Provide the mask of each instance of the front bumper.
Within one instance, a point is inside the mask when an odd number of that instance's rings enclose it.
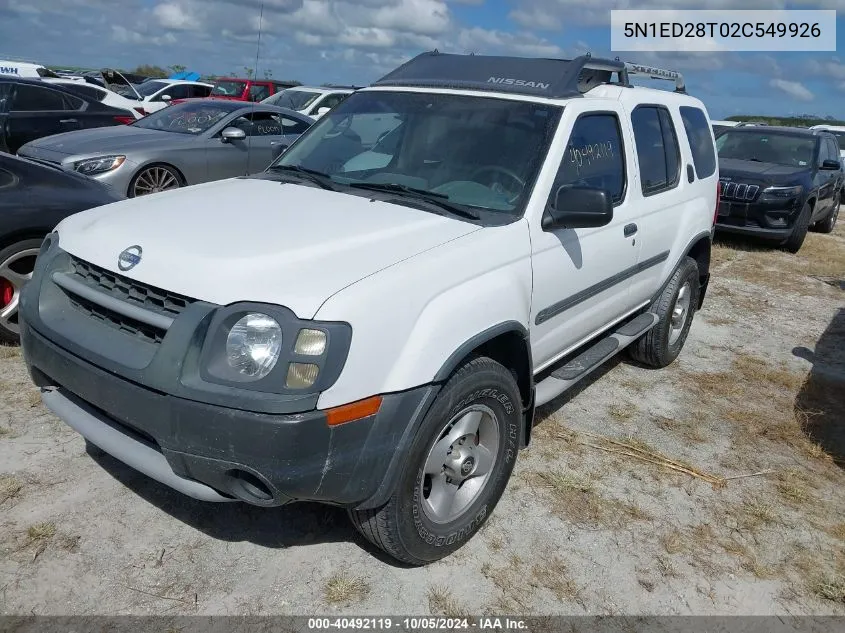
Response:
[[[782,241],[789,237],[802,208],[804,202],[796,198],[784,201],[762,202],[758,201],[746,203],[723,199],[720,202],[719,213],[717,217],[716,228],[717,233],[728,233],[753,237],[773,241]]]
[[[394,473],[399,469],[402,449],[436,393],[438,387],[431,385],[384,397],[378,414],[333,427],[327,425],[324,412],[318,410],[292,415],[273,415],[223,407],[167,395],[141,386],[106,372],[56,346],[23,321],[21,325],[21,344],[26,364],[34,383],[42,388],[44,404],[92,443],[137,470],[189,496],[206,501],[229,501],[237,499],[257,505],[273,506],[299,500],[312,500],[352,507],[373,507],[388,496]]]

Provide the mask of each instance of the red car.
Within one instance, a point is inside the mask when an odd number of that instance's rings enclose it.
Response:
[[[213,82],[213,87],[210,97],[221,99],[258,102],[280,91],[295,85],[291,83],[271,80],[246,79],[242,78],[220,78]]]

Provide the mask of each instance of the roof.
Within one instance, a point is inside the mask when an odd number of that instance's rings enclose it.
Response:
[[[323,94],[331,92],[348,92],[350,93],[356,91],[352,88],[342,87],[311,86],[297,85],[286,89],[286,90],[314,92]]]
[[[520,57],[447,54],[436,50],[418,55],[373,83],[372,86],[395,87],[421,87],[492,91],[558,99],[580,96],[597,85],[608,84],[630,87],[629,75],[636,74],[675,81],[677,92],[685,92],[683,77],[677,72],[610,59],[594,58],[589,54],[572,59],[526,58]]]
[[[745,134],[758,133],[786,135],[810,137],[830,134],[829,131],[822,129],[813,129],[784,126],[766,126],[749,125],[747,126],[739,126],[731,128],[731,133],[747,133]]]

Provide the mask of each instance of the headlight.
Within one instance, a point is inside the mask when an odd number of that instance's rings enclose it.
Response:
[[[281,327],[276,320],[267,315],[259,313],[250,313],[238,320],[231,329],[226,340],[226,358],[229,366],[245,376],[256,379],[261,379],[271,372],[279,357],[283,340]]]
[[[202,382],[269,394],[302,398],[313,396],[326,389],[336,382],[344,366],[351,345],[352,329],[348,323],[335,321],[320,321],[298,318],[289,308],[265,303],[242,302],[215,309],[202,341],[198,356],[187,359],[182,376],[190,383],[193,375]]]
[[[799,185],[786,187],[776,186],[769,187],[763,190],[761,194],[761,199],[774,200],[785,200],[800,196],[803,191],[803,187]]]
[[[120,155],[118,156],[108,156],[84,160],[74,163],[74,170],[79,173],[86,175],[90,175],[108,172],[121,166],[125,160],[125,156]]]

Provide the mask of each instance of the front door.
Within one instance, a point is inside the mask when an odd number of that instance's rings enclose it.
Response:
[[[540,217],[529,218],[534,278],[531,318],[531,340],[535,367],[542,368],[594,335],[606,325],[624,316],[630,309],[629,293],[630,271],[635,267],[638,255],[635,237],[625,234],[634,214],[633,196],[629,193],[631,141],[620,122],[625,119],[619,104],[602,104],[602,111],[595,111],[595,104],[584,101],[566,106],[550,155],[560,164],[548,196],[551,200],[560,186],[576,184],[597,187],[607,190],[614,203],[614,218],[608,225],[597,228],[542,230]]]

